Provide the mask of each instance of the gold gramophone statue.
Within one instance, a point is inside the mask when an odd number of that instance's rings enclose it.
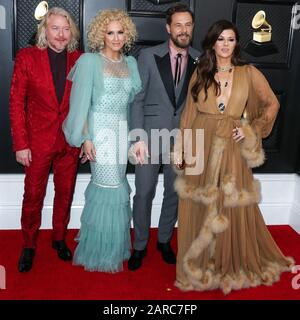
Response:
[[[253,56],[258,57],[274,54],[278,52],[278,49],[272,41],[272,26],[267,22],[266,18],[266,14],[264,10],[259,10],[254,16],[252,20],[253,36],[252,40],[248,42],[244,50],[249,54]]]
[[[257,12],[253,18],[252,23],[252,28],[259,31],[254,31],[253,34],[253,40],[257,42],[262,43],[271,41],[272,35],[272,29],[271,25],[267,22],[266,18],[266,14],[265,11],[261,10]]]
[[[35,11],[34,15],[35,19],[39,21],[43,19],[43,18],[46,14],[48,11],[48,5],[47,1],[41,1],[37,6],[35,10]]]
[[[39,21],[43,19],[43,18],[46,14],[48,11],[48,5],[47,1],[41,1],[37,6],[34,13],[34,18]],[[28,42],[28,44],[33,45],[37,44],[36,43],[36,33],[35,31]]]

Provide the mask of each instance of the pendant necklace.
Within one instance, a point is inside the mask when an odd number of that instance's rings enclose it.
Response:
[[[224,97],[225,92],[227,89],[229,83],[229,79],[233,68],[232,66],[228,67],[223,67],[223,69],[219,67],[217,69],[217,73],[220,71],[223,72],[228,71],[228,76],[224,84],[224,88],[223,95]],[[224,113],[226,107],[224,102],[222,101],[218,104],[218,108],[221,113]],[[217,74],[217,78],[218,86],[220,90],[221,94],[222,92],[222,87],[221,82],[219,78],[218,74]]]

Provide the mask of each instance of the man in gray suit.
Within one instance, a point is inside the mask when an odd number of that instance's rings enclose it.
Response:
[[[128,268],[133,271],[140,267],[145,256],[151,222],[152,203],[155,193],[160,168],[162,167],[164,178],[164,194],[159,223],[157,248],[161,253],[164,261],[170,264],[176,264],[176,257],[170,245],[173,229],[177,219],[178,198],[173,186],[175,178],[175,173],[170,163],[166,164],[164,160],[170,153],[170,149],[163,144],[157,148],[153,148],[153,132],[163,129],[171,131],[179,127],[180,116],[183,109],[190,78],[196,66],[195,59],[199,56],[199,52],[190,46],[194,25],[194,15],[188,6],[181,4],[177,4],[168,10],[166,18],[167,22],[166,27],[170,37],[164,44],[141,50],[138,61],[138,65],[143,89],[135,98],[131,111],[131,129],[141,129],[145,130],[152,143],[141,137],[132,145],[132,149],[138,163],[135,168],[135,180],[136,192],[133,205],[134,241],[134,250],[128,262]]]

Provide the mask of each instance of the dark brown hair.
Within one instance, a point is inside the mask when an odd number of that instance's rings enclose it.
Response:
[[[197,70],[197,77],[195,82],[192,87],[191,92],[194,101],[197,102],[199,93],[204,87],[205,95],[205,99],[207,99],[207,92],[209,87],[213,85],[215,89],[216,95],[220,95],[220,89],[215,79],[215,74],[217,69],[217,65],[215,53],[213,47],[221,33],[225,30],[229,29],[234,31],[236,38],[236,46],[233,53],[231,62],[233,66],[245,65],[246,63],[241,58],[240,52],[239,35],[238,31],[236,27],[232,22],[225,20],[219,20],[212,25],[209,29],[202,44],[203,53],[202,54],[196,70]]]
[[[194,14],[188,6],[182,3],[176,3],[176,4],[169,8],[166,12],[166,21],[168,25],[171,25],[172,21],[172,16],[176,13],[183,12],[187,12],[191,15],[193,23],[194,21]]]

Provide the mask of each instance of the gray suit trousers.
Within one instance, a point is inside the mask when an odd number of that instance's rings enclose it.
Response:
[[[171,164],[144,164],[144,165],[135,165],[135,181],[136,193],[134,197],[133,208],[133,213],[134,233],[135,237],[134,242],[134,249],[139,250],[146,248],[149,237],[149,232],[151,225],[151,219],[152,203],[155,193],[160,169],[161,165],[163,169],[164,185],[164,192],[161,212],[159,220],[158,235],[158,241],[164,243],[169,242],[172,236],[172,233],[177,220],[178,196],[174,189],[174,183],[176,175]]]

